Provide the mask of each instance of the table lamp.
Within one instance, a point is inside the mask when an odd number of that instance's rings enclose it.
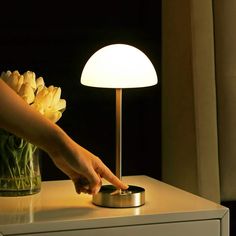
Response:
[[[124,44],[112,44],[102,48],[93,54],[86,63],[81,75],[81,83],[87,86],[105,88],[112,88],[116,90],[116,175],[120,180],[122,177],[122,88],[135,88],[151,86],[157,84],[157,75],[153,65],[146,55],[138,49],[132,46]],[[120,190],[111,185],[103,185],[98,193],[93,196],[93,203],[98,206],[119,208],[128,207],[137,207],[145,204],[145,189],[141,187],[130,185],[127,190]]]

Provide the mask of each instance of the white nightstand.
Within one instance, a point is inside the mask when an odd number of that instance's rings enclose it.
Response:
[[[196,236],[229,236],[229,210],[225,207],[171,186],[146,176],[132,176],[123,178],[127,184],[142,186],[146,189],[146,205],[136,208],[115,209],[98,207],[91,203],[91,196],[83,194],[79,195],[75,192],[72,182],[68,180],[62,181],[57,181],[43,182],[41,192],[35,195],[24,197],[15,198],[9,197],[0,197],[0,235],[15,235],[54,236],[73,236],[78,235],[83,236],[106,235],[119,236],[138,235],[152,236],[156,235],[167,236],[178,235],[183,236],[187,235]]]

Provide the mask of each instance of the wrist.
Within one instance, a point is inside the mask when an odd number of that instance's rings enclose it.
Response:
[[[45,150],[51,157],[55,158],[64,152],[65,151],[62,151],[67,149],[66,147],[70,141],[70,138],[59,126],[55,125],[53,126],[46,138],[47,140],[48,141],[44,142],[44,146],[41,148]]]

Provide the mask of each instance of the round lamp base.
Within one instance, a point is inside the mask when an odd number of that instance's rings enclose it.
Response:
[[[93,196],[93,201],[92,199],[93,204],[104,207],[119,208],[138,207],[145,204],[145,189],[141,187],[129,185],[129,188],[126,190],[118,190],[112,185],[103,185],[100,190],[97,194]]]

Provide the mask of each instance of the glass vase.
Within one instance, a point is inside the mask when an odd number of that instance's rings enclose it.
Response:
[[[39,149],[34,145],[25,140],[14,135],[1,129],[0,130],[0,196],[21,196],[34,194],[40,191],[41,187],[41,178],[39,162]]]

